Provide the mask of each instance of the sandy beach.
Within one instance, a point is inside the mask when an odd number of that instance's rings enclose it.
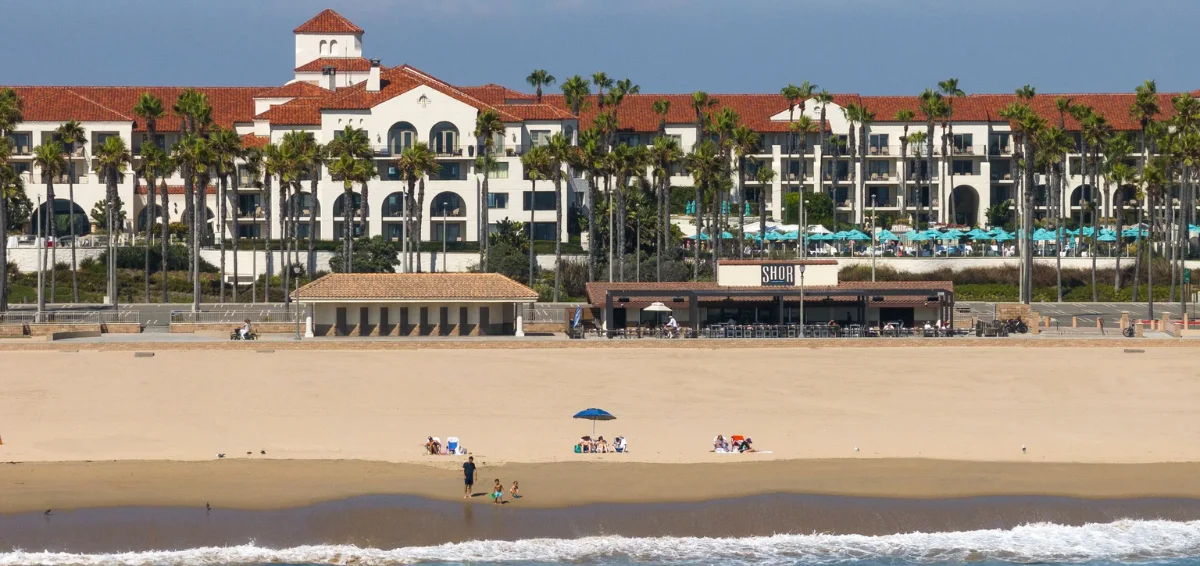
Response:
[[[521,479],[523,488],[543,494],[529,505],[557,506],[596,502],[693,501],[767,493],[814,493],[906,497],[1039,494],[1089,497],[1200,496],[1200,407],[1200,369],[1180,349],[1147,347],[1136,355],[1109,348],[955,348],[706,349],[310,351],[160,351],[151,359],[120,351],[0,352],[0,439],[0,467],[0,512],[25,511],[49,506],[188,505],[222,492],[229,507],[266,509],[382,492],[449,498],[459,489],[458,458],[423,456],[421,443],[426,435],[457,436],[485,467],[480,479]],[[628,437],[630,454],[573,454],[572,446],[592,425],[569,417],[587,406],[604,408],[619,418],[598,424],[597,434]],[[710,443],[717,433],[750,435],[763,454],[713,454]]]

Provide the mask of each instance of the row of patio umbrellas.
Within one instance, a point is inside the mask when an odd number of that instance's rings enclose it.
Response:
[[[882,242],[906,240],[918,242],[956,240],[967,238],[976,241],[1010,241],[1020,237],[1021,231],[1010,233],[1001,228],[997,227],[989,230],[976,228],[964,233],[957,229],[949,229],[943,232],[936,229],[918,230],[910,230],[900,237],[885,228],[876,233],[876,240]],[[805,234],[804,239],[811,242],[820,241],[870,241],[872,236],[855,229],[847,231]],[[799,231],[780,232],[772,230],[767,232],[766,241],[796,241],[800,239]],[[1063,236],[1072,237],[1091,237],[1095,228],[1086,226],[1074,230],[1066,228],[1062,229]],[[1040,228],[1032,234],[1033,241],[1056,241],[1055,231]],[[1121,238],[1136,238],[1147,237],[1149,233],[1146,228],[1130,228],[1122,229]],[[1117,238],[1115,230],[1102,228],[1097,236],[1098,241],[1113,242]],[[761,241],[761,236],[757,233],[746,233],[745,240]],[[724,230],[721,235],[722,240],[736,239],[736,235]],[[1200,233],[1200,226],[1189,225],[1189,232],[1193,235]],[[699,240],[708,241],[712,239],[708,234],[700,233]],[[684,239],[695,240],[697,235],[689,235]]]

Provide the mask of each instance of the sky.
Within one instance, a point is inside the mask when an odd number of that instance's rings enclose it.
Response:
[[[782,86],[807,80],[835,93],[911,95],[953,76],[967,93],[1006,93],[1028,83],[1042,93],[1127,92],[1146,79],[1156,79],[1160,92],[1200,89],[1200,57],[1194,57],[1191,23],[1200,19],[1200,0],[622,0],[0,0],[0,52],[7,55],[0,69],[0,85],[105,85],[270,86],[291,80],[294,56],[291,30],[327,6],[364,28],[364,56],[380,58],[385,66],[408,63],[457,86],[497,83],[528,92],[524,79],[532,69],[545,69],[559,79],[603,70],[612,78],[630,78],[645,93],[708,91],[714,93],[777,93]]]

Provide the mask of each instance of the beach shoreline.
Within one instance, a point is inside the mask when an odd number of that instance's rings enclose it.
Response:
[[[507,488],[515,480],[520,481],[523,497],[509,504],[519,508],[551,509],[603,504],[678,504],[774,495],[801,495],[902,500],[935,500],[990,497],[1057,497],[1090,500],[1124,500],[1154,498],[1200,500],[1200,463],[1120,464],[1077,464],[945,461],[912,459],[777,460],[773,461],[693,464],[599,463],[481,463],[475,497],[463,500],[460,462],[443,461],[438,466],[350,460],[241,460],[197,462],[153,461],[18,463],[0,464],[0,514],[58,510],[127,507],[212,507],[243,510],[280,510],[364,496],[407,496],[452,503],[491,504],[483,494],[496,478]]]

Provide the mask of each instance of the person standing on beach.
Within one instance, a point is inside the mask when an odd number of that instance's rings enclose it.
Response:
[[[468,498],[472,496],[473,485],[477,475],[476,468],[473,457],[472,455],[463,466],[465,484],[464,493],[464,498]]]

